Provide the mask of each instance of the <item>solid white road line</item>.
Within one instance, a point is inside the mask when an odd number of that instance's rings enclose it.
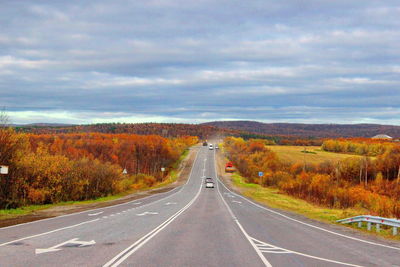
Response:
[[[355,237],[349,236],[332,231],[307,223],[303,222],[299,220],[295,219],[283,214],[260,205],[248,199],[247,198],[236,193],[227,188],[224,183],[220,181],[224,188],[232,194],[233,194],[245,200],[255,206],[269,212],[280,216],[284,218],[295,222],[301,224],[305,225],[312,228],[316,229],[335,235],[342,237],[360,242],[365,243],[372,245],[388,248],[396,250],[400,250],[400,248],[382,244],[357,238]]]
[[[217,189],[219,194],[232,217],[242,232],[253,247],[263,262],[267,267],[272,267],[271,263],[267,260],[263,254],[263,252],[267,249],[261,247],[263,246],[268,246],[283,250],[275,253],[291,253],[306,257],[328,262],[344,265],[349,266],[358,267],[362,267],[362,266],[333,260],[327,259],[306,254],[274,246],[261,241],[254,238],[248,235],[231,209],[223,197],[219,189],[219,183],[224,184],[219,180],[216,165],[215,163],[215,167],[217,182]],[[262,245],[260,248],[254,241],[255,241]],[[214,155],[214,163],[215,161],[215,153]],[[274,252],[268,251],[270,254]]]
[[[60,228],[55,229],[50,231],[38,234],[25,237],[0,244],[0,247],[3,246],[16,242],[28,239],[45,235],[49,234],[63,230],[72,228],[83,225],[87,223],[88,223],[100,220],[100,218],[89,221],[87,221],[72,225]],[[183,186],[181,186],[180,190],[172,194],[162,198],[153,202],[148,203],[139,207],[133,209],[138,209],[144,207],[163,201],[177,194],[182,191],[184,187],[188,184],[192,176],[193,167],[195,164],[197,160],[199,153],[200,152],[197,152],[189,177],[189,178]],[[80,212],[72,214],[65,215],[57,217],[40,220],[16,225],[2,228],[0,228],[0,230],[7,229],[13,227],[30,224],[37,223],[52,219],[74,215],[89,212],[87,211],[82,211],[84,212]],[[97,209],[93,209],[92,211],[101,209],[105,209],[114,207],[122,205],[129,204],[135,201],[131,201],[131,202],[124,203],[113,206],[102,208]],[[163,193],[159,193],[160,195],[163,194],[171,192],[171,191]],[[112,215],[108,215],[111,217],[115,216],[115,214],[110,214]],[[145,197],[148,198],[153,196],[148,196],[150,197]],[[157,195],[152,195],[155,196]]]
[[[54,217],[50,218],[43,219],[30,222],[13,225],[5,227],[1,227],[0,230],[6,230],[6,229],[18,227],[31,224],[40,223],[45,221],[58,219],[61,218],[68,217],[81,214],[83,213],[92,212],[99,210],[103,210],[113,208],[124,205],[128,205],[137,200],[135,200],[124,203],[122,203],[106,207],[91,209],[84,211],[68,214]],[[179,188],[180,188],[180,190],[170,195],[172,195],[178,193],[182,188],[184,186],[178,187],[177,187],[169,191],[160,193],[142,198],[141,197],[141,201],[146,199],[151,198],[165,194],[171,193]],[[141,202],[137,203],[140,204]],[[166,198],[169,196],[165,197]]]
[[[143,202],[134,202],[138,200],[137,199],[131,201],[114,205],[106,207],[99,208],[86,210],[86,211],[77,212],[69,214],[54,217],[50,218],[43,219],[25,223],[18,224],[0,228],[0,231],[3,230],[7,229],[21,226],[31,224],[43,222],[45,221],[57,219],[71,216],[78,215],[83,213],[92,212],[99,210],[103,210],[113,208],[124,205],[132,204],[137,205],[141,204]],[[169,191],[160,193],[142,198],[140,198],[140,200],[144,200],[158,196],[166,194],[171,193],[175,190],[179,189],[178,191],[170,195],[171,196],[181,191],[185,185],[189,182],[189,178],[188,180],[185,184],[179,187],[177,187]],[[196,162],[199,152],[197,152],[194,162]],[[170,196],[165,197],[166,198]]]
[[[86,224],[94,222],[100,220],[99,218],[93,220],[87,221],[77,224],[61,228],[56,229],[48,232],[46,232],[39,234],[33,235],[15,240],[0,244],[0,247],[3,246],[16,242],[18,242],[24,240],[41,236],[49,234],[63,230],[68,229],[69,229]]]
[[[215,159],[215,151],[214,153],[214,162],[215,172],[215,176],[217,180],[217,190],[223,202],[231,216],[236,223],[243,234],[256,252],[259,257],[264,264],[264,265],[268,267],[272,267],[271,263],[269,262],[260,250],[251,240],[251,238],[244,229],[223,197],[219,189],[218,180],[219,182],[218,173],[216,168]]]
[[[121,252],[103,266],[104,267],[108,267],[112,266],[113,267],[117,266],[123,262],[145,244],[149,241],[156,235],[160,232],[172,222],[181,214],[189,208],[196,200],[200,194],[202,187],[202,183],[200,183],[199,190],[189,203],[161,224],[127,248]]]

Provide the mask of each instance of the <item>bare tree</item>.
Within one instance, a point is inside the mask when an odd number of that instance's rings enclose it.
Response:
[[[366,156],[365,159],[365,187],[367,187],[368,183],[368,156]]]
[[[5,107],[3,107],[3,108],[0,112],[0,127],[5,127],[9,125],[9,117],[6,111]]]

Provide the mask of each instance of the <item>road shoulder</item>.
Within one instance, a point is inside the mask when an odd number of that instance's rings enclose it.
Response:
[[[178,172],[178,177],[176,181],[161,187],[157,187],[133,193],[116,199],[90,203],[80,203],[68,205],[54,205],[49,208],[34,211],[28,214],[20,215],[10,218],[0,219],[0,228],[18,224],[30,222],[65,215],[89,210],[112,206],[116,205],[151,196],[156,194],[168,192],[184,184],[188,179],[192,165],[199,148],[199,146],[193,146],[190,150],[186,158],[182,160],[177,170]]]
[[[227,160],[222,153],[218,153],[216,158],[217,160],[217,168],[220,179],[228,189],[248,199],[252,202],[285,215],[294,219],[302,221],[306,223],[314,225],[318,227],[329,229],[331,231],[340,232],[346,235],[351,235],[357,238],[370,240],[374,242],[384,242],[395,246],[399,246],[400,236],[394,237],[390,235],[390,230],[388,230],[389,234],[385,235],[379,235],[375,232],[369,232],[365,230],[353,228],[349,226],[345,225],[340,225],[334,222],[329,221],[316,218],[312,218],[300,212],[294,211],[273,207],[263,201],[256,199],[250,194],[245,189],[235,185],[232,180],[232,174],[225,173],[224,168],[225,164]],[[298,201],[304,201],[303,199]]]

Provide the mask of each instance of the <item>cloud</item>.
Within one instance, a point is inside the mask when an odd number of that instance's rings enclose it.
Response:
[[[397,120],[400,97],[400,51],[397,46],[400,41],[399,4],[397,0],[379,1],[367,0],[343,1],[288,1],[257,0],[249,2],[236,0],[166,1],[161,0],[143,1],[45,1],[35,2],[25,0],[3,3],[0,13],[0,26],[3,30],[0,36],[0,106],[5,106],[14,122],[65,122],[82,123],[110,121],[163,121],[199,122],[222,119],[250,119],[266,121],[321,122],[375,122],[400,124]]]
[[[0,56],[0,69],[17,68],[28,69],[32,69],[41,68],[45,66],[50,64],[50,62],[46,60],[30,60],[21,58],[17,58],[7,55],[9,56]]]

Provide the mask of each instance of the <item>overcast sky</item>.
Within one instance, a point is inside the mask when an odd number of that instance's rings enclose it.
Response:
[[[191,0],[173,1],[162,0],[80,1],[41,1],[3,0],[0,6],[0,106],[5,107],[13,123],[53,122],[64,123],[135,122],[188,122],[193,123],[217,120],[255,120],[268,122],[341,123],[361,123],[400,124],[400,0]]]

